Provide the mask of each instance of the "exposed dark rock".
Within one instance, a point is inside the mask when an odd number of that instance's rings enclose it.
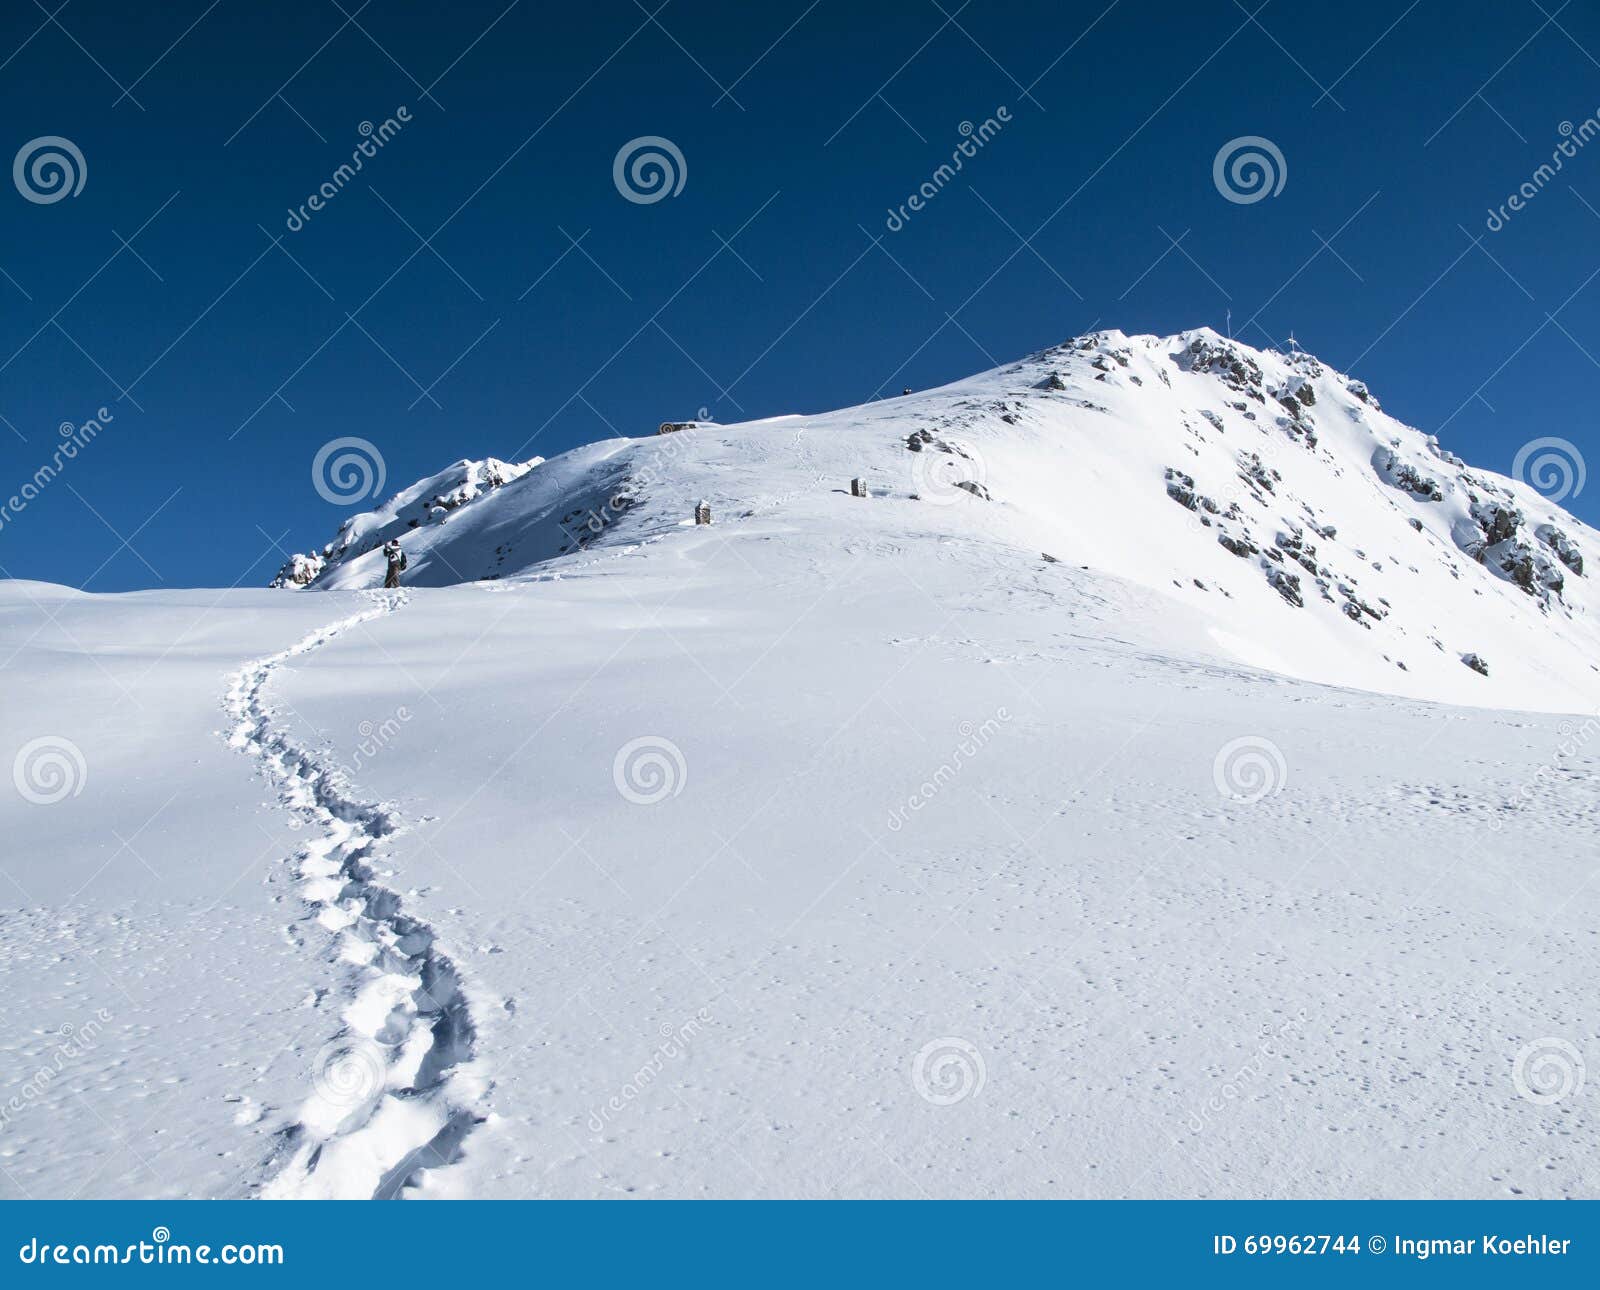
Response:
[[[1299,576],[1269,565],[1266,568],[1266,581],[1293,607],[1304,607],[1304,599],[1301,592]]]
[[[1582,576],[1584,569],[1584,563],[1582,553],[1566,534],[1552,525],[1544,524],[1537,527],[1534,534],[1539,540],[1552,549],[1564,565],[1575,574]]]
[[[1226,342],[1197,336],[1176,360],[1183,370],[1216,375],[1228,387],[1259,403],[1265,403],[1265,395],[1262,388],[1263,377],[1259,365]]]
[[[1191,476],[1170,467],[1165,470],[1166,488],[1168,496],[1190,510],[1198,510],[1198,504],[1195,489],[1195,482]]]

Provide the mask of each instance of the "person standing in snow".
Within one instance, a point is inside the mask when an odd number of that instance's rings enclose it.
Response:
[[[400,587],[399,575],[407,566],[407,559],[397,539],[392,539],[383,545],[382,550],[387,562],[387,568],[384,586],[387,590]]]

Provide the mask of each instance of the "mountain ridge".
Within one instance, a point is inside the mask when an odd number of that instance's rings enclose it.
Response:
[[[398,536],[409,558],[409,587],[564,576],[584,552],[630,552],[692,526],[695,505],[709,502],[718,539],[732,539],[758,517],[808,546],[830,533],[901,545],[925,538],[997,544],[1082,571],[1129,580],[1200,609],[1212,622],[1210,644],[1223,657],[1287,675],[1447,701],[1587,712],[1600,700],[1600,637],[1584,554],[1596,549],[1595,533],[1529,484],[1467,465],[1430,435],[1391,418],[1367,386],[1302,351],[1259,350],[1202,327],[1164,337],[1099,330],[939,388],[840,410],[731,424],[691,423],[676,433],[593,443],[543,462],[462,461],[346,523],[322,552],[293,558],[274,584],[347,589],[380,585],[380,542]],[[872,496],[850,497],[855,478]]]

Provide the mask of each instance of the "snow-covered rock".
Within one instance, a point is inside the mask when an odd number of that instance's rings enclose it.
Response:
[[[438,524],[463,507],[484,498],[505,485],[520,479],[544,460],[538,457],[519,463],[507,463],[490,457],[481,461],[463,459],[405,489],[374,510],[346,518],[334,538],[317,552],[292,555],[269,585],[274,588],[301,588],[315,583],[323,574],[380,548],[387,541],[428,525]]]
[[[351,590],[379,586],[385,569],[373,548],[397,535],[409,556],[408,586],[559,575],[580,552],[620,554],[689,524],[698,500],[710,500],[719,533],[734,534],[753,517],[774,518],[794,533],[834,532],[840,544],[963,540],[1022,551],[1050,550],[1069,562],[1168,594],[1209,622],[1207,646],[1230,660],[1310,679],[1432,699],[1556,710],[1590,710],[1600,698],[1600,638],[1582,556],[1595,534],[1528,485],[1465,465],[1431,436],[1389,417],[1365,385],[1307,354],[1258,350],[1204,328],[1164,338],[1099,331],[945,387],[838,411],[726,425],[697,424],[672,435],[594,443],[543,463],[462,462],[346,524],[322,553],[291,561],[275,585]],[[1500,660],[1490,687],[1464,676],[1455,660],[1471,652]],[[873,504],[839,510],[853,478],[865,478]]]

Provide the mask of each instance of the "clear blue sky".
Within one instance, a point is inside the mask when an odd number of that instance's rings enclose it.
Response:
[[[1049,4],[915,0],[891,3],[596,3],[193,0],[134,6],[115,0],[15,0],[0,11],[0,161],[42,135],[71,139],[86,160],[82,192],[48,203],[0,188],[0,500],[52,457],[62,424],[113,412],[101,435],[0,530],[0,573],[99,589],[265,583],[287,552],[321,545],[344,514],[311,487],[311,460],[330,438],[361,435],[382,450],[391,491],[460,457],[545,455],[707,408],[721,421],[838,406],[957,378],[1097,326],[1164,333],[1209,323],[1259,345],[1287,337],[1366,380],[1389,408],[1476,463],[1506,471],[1527,439],[1558,434],[1595,456],[1600,335],[1600,140],[1588,145],[1496,234],[1484,222],[1575,127],[1600,110],[1600,13],[1558,0],[1420,0],[1415,4],[1123,0]],[[612,180],[618,148],[645,135],[671,139],[687,163],[682,191],[651,204],[625,201]],[[1231,138],[1270,138],[1288,167],[1282,192],[1249,205],[1223,200],[1212,161]],[[884,222],[955,150],[963,121],[979,124],[1005,106],[1011,120],[897,233]],[[356,150],[361,122],[382,123],[404,105],[412,118],[297,232],[285,221]],[[1595,523],[1600,482],[1567,504]]]

